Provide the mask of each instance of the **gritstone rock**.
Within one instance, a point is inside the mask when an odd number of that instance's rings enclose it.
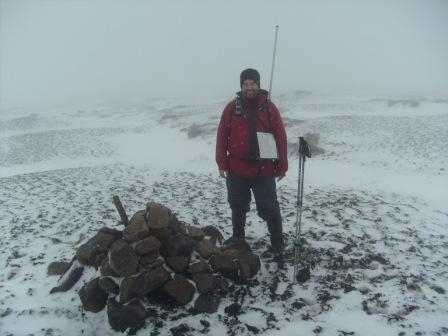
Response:
[[[182,305],[184,305],[191,301],[194,294],[195,290],[194,286],[183,276],[176,274],[173,279],[169,281],[164,285],[163,290],[169,296],[177,302]]]
[[[123,238],[130,242],[134,242],[144,238],[147,237],[150,233],[146,223],[138,222],[133,222],[126,226],[123,231]]]
[[[214,254],[216,252],[216,248],[214,244],[211,240],[207,239],[206,239],[199,241],[196,246],[195,249],[203,259],[209,259],[213,253]]]
[[[210,259],[209,261],[212,268],[214,272],[217,272],[228,278],[232,280],[238,280],[238,272],[239,268],[237,263],[236,263],[232,257],[224,255],[213,255]]]
[[[117,294],[119,293],[119,287],[112,278],[108,277],[103,277],[99,279],[98,284],[101,289],[108,293]]]
[[[55,261],[57,262],[52,262],[48,265],[47,270],[47,275],[61,275],[67,270],[70,265],[70,263],[69,262],[59,261]]]
[[[202,240],[205,236],[205,234],[203,230],[197,227],[191,225],[187,225],[186,228],[186,235],[198,241]]]
[[[101,266],[100,267],[100,271],[101,275],[105,276],[109,276],[118,277],[119,275],[113,271],[110,267],[109,263],[108,258],[105,258],[102,262]]]
[[[97,231],[103,233],[108,234],[114,236],[115,236],[116,239],[119,239],[123,237],[122,231],[106,227],[103,227]]]
[[[218,303],[216,297],[210,294],[200,294],[196,301],[194,305],[194,308],[197,312],[202,313],[212,313],[216,312],[218,307]]]
[[[109,248],[116,240],[120,239],[116,230],[105,228],[101,230],[93,237],[84,244],[79,247],[76,252],[76,258],[82,263],[86,265],[96,266],[100,266],[100,264],[95,264],[99,261],[97,260],[98,255],[106,255]],[[121,231],[120,234],[121,237]]]
[[[186,235],[187,231],[186,230],[186,225],[181,222],[177,217],[176,215],[172,213],[170,217],[169,227],[171,230],[173,235],[176,235],[181,234]]]
[[[204,261],[200,261],[190,265],[188,268],[188,273],[192,274],[197,273],[211,273],[212,271],[208,263]]]
[[[132,298],[145,296],[144,295],[159,288],[172,278],[162,265],[150,271],[144,272],[136,276],[125,278],[122,282],[120,286],[120,302],[126,302]]]
[[[146,216],[146,210],[142,210],[135,213],[130,220],[128,225],[124,228],[123,234],[124,238],[130,242],[134,242],[145,237],[149,235],[149,229],[148,229],[145,216]]]
[[[199,293],[206,293],[210,292],[214,290],[216,286],[216,277],[213,275],[209,273],[197,273],[192,275],[192,279],[195,283]]]
[[[217,293],[221,295],[225,295],[228,293],[229,289],[229,285],[226,279],[222,277],[216,277],[216,289]]]
[[[159,249],[161,245],[161,242],[155,237],[153,236],[149,236],[151,237],[144,238],[144,239],[137,242],[134,248],[136,253],[139,255],[144,255],[155,251]]]
[[[222,242],[224,238],[223,236],[217,228],[211,225],[209,225],[201,229],[204,231],[205,235],[211,238],[214,243],[215,245],[216,243],[217,242],[222,243]]]
[[[167,239],[174,235],[173,234],[172,230],[168,227],[164,228],[158,229],[150,229],[150,234],[162,241]]]
[[[78,293],[83,305],[84,309],[88,311],[94,312],[98,312],[102,310],[105,306],[107,301],[108,295],[99,285],[99,278],[95,278],[83,286]]]
[[[141,211],[137,211],[131,218],[129,222],[129,224],[136,224],[144,226],[147,222],[146,221],[146,210],[139,210]]]
[[[170,217],[171,211],[167,208],[160,204],[153,202],[147,203],[147,222],[148,228],[152,230],[156,230],[169,227],[170,222]]]
[[[120,304],[113,298],[108,300],[107,307],[108,320],[111,326],[114,330],[124,332],[128,328],[136,329],[140,328],[144,325],[144,321],[146,317],[146,312],[144,306],[137,300],[133,301],[126,305]]]
[[[143,266],[149,265],[153,263],[157,260],[160,255],[160,254],[158,250],[156,250],[140,257],[140,264]]]
[[[137,273],[139,264],[138,262],[138,258],[131,246],[124,239],[120,239],[113,243],[110,250],[109,259],[109,264],[111,269],[116,273],[121,276],[129,276]]]
[[[167,265],[175,272],[178,273],[184,273],[188,266],[190,261],[190,257],[182,256],[178,256],[176,257],[167,257],[166,260]]]
[[[84,269],[84,268],[80,263],[79,261],[75,260],[74,260],[70,267],[66,272],[58,281],[58,286],[55,287],[51,289],[50,294],[58,292],[65,292],[72,288],[82,276]]]
[[[160,258],[157,259],[157,260],[150,264],[146,265],[144,265],[143,271],[149,272],[150,271],[155,270],[155,269],[165,265],[164,259]]]
[[[162,243],[160,250],[161,254],[165,257],[184,256],[190,256],[192,251],[196,245],[196,241],[190,237],[183,235],[178,235],[170,238]]]

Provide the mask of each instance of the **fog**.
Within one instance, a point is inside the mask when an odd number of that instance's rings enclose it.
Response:
[[[229,97],[239,88],[239,72],[248,66],[260,70],[262,86],[268,88],[271,66],[275,24],[280,26],[273,89],[274,93],[302,90],[342,94],[381,94],[404,93],[443,94],[448,92],[448,1],[442,1],[254,1],[118,1],[93,0],[87,1],[0,1],[0,107],[53,104],[85,104],[109,101],[138,101],[153,97]]]

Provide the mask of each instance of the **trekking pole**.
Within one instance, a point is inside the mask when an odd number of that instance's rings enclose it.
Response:
[[[272,88],[273,77],[274,71],[275,61],[277,45],[278,31],[279,27],[280,26],[276,25],[275,30],[275,36],[274,43],[273,56],[271,69],[271,73],[269,89],[268,94],[268,101],[270,101],[271,92]]]
[[[299,137],[299,148],[298,152],[299,156],[299,166],[298,183],[297,202],[297,206],[295,228],[294,255],[294,268],[293,281],[295,284],[298,280],[297,276],[300,273],[305,273],[310,271],[307,269],[298,270],[298,265],[300,257],[301,249],[301,244],[300,240],[301,234],[301,227],[302,209],[303,195],[304,175],[305,161],[306,157],[311,157],[311,152],[308,144],[303,137]]]

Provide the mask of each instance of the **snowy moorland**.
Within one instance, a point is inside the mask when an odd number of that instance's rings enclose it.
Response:
[[[448,335],[448,99],[444,97],[346,97],[316,96],[306,91],[273,97],[282,114],[288,133],[290,160],[288,175],[277,185],[287,242],[285,264],[279,264],[263,256],[269,241],[265,224],[257,217],[253,204],[247,223],[248,240],[255,253],[261,255],[262,269],[248,285],[235,287],[220,303],[216,314],[191,315],[189,305],[166,312],[155,309],[137,335],[358,335]],[[0,112],[0,268],[0,335],[116,335],[109,325],[105,311],[96,314],[83,311],[77,292],[95,273],[89,269],[74,288],[65,293],[48,294],[56,284],[59,277],[47,276],[47,266],[51,261],[71,260],[76,249],[104,226],[121,229],[122,225],[112,202],[112,196],[119,195],[129,215],[143,208],[149,200],[162,203],[175,212],[180,220],[199,226],[215,225],[227,239],[231,233],[230,214],[226,199],[225,181],[219,177],[214,160],[215,131],[226,100],[191,102],[172,99],[154,99],[139,105],[41,109],[7,108]],[[298,165],[296,150],[297,137],[311,134],[317,155],[306,161],[303,215],[303,251],[301,264],[311,267],[311,278],[303,284],[293,284],[292,244],[295,224]],[[240,304],[239,314],[230,314],[226,307],[234,303]],[[145,302],[148,308],[154,308],[151,302]]]

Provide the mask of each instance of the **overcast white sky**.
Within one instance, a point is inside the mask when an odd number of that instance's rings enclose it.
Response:
[[[43,104],[83,104],[108,100],[137,100],[158,96],[200,96],[231,97],[239,87],[239,72],[246,67],[255,67],[261,72],[263,87],[268,88],[275,26],[280,25],[273,93],[303,90],[343,93],[363,93],[414,92],[443,94],[448,92],[448,1],[441,0],[365,1],[265,1],[260,0],[232,1],[212,1],[178,0],[174,1],[76,0],[0,0],[0,106]]]

